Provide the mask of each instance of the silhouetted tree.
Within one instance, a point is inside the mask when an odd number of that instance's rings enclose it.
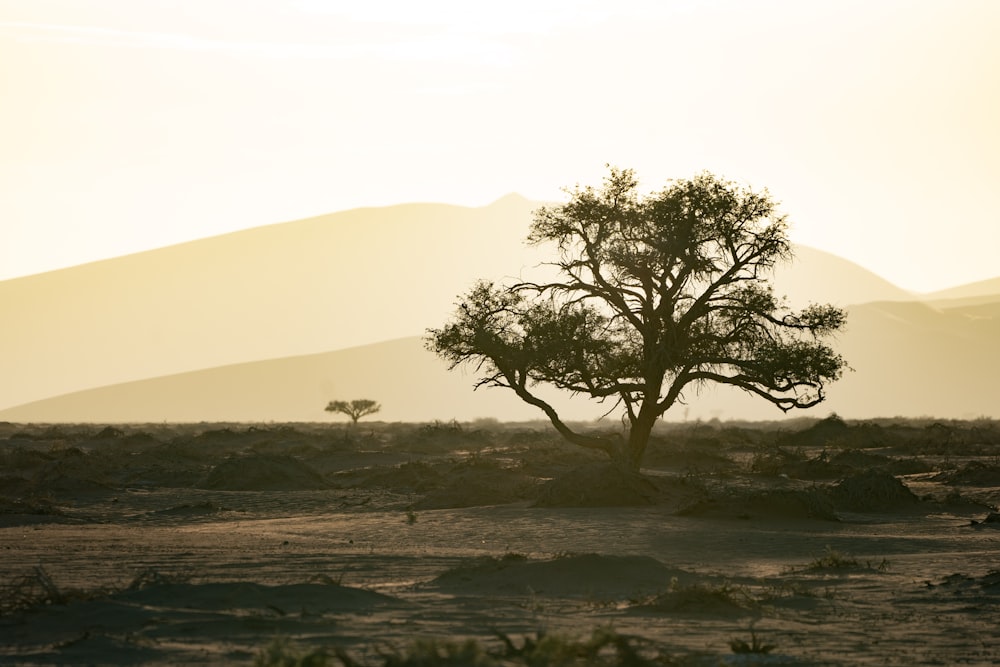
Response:
[[[558,253],[558,279],[544,283],[523,282],[506,287],[480,281],[467,293],[452,318],[442,329],[428,329],[426,345],[452,365],[471,363],[481,376],[475,386],[504,386],[543,411],[560,434],[574,444],[604,451],[620,466],[637,471],[655,421],[683,397],[684,388],[713,382],[733,386],[773,403],[783,411],[814,406],[824,399],[824,385],[840,377],[846,362],[820,339],[839,330],[846,320],[843,311],[830,305],[813,305],[794,313],[775,297],[769,278],[776,263],[792,258],[784,218],[767,192],[753,192],[705,172],[689,180],[670,181],[662,191],[640,198],[634,171],[611,168],[601,189],[574,187],[568,203],[536,210],[528,239],[532,244],[554,243]],[[535,394],[537,385],[547,385],[602,401],[610,399],[623,410],[624,432],[609,435],[572,431],[549,402]]]
[[[357,424],[358,420],[362,417],[374,414],[380,411],[381,407],[376,401],[365,399],[357,399],[349,402],[345,401],[331,401],[325,409],[326,411],[342,413],[351,418],[353,424]]]

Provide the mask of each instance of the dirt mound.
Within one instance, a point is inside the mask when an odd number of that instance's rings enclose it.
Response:
[[[796,479],[815,480],[830,480],[842,478],[860,472],[871,470],[891,470],[897,462],[886,456],[855,449],[843,449],[831,455],[829,451],[825,449],[817,455],[805,460],[790,458],[786,462],[777,461],[770,473],[783,474]]]
[[[681,513],[688,516],[749,519],[789,520],[814,519],[832,521],[838,520],[833,503],[827,495],[818,489],[769,489],[759,491],[743,492],[724,497],[707,499]]]
[[[972,520],[971,525],[976,528],[1000,529],[1000,513],[996,512],[991,512],[981,521]]]
[[[843,449],[838,452],[829,458],[830,462],[835,465],[851,470],[865,470],[873,468],[882,468],[888,465],[892,461],[887,456],[881,455],[854,449]]]
[[[43,499],[9,499],[0,497],[0,527],[4,527],[62,521],[66,518],[62,510]]]
[[[592,464],[579,467],[543,484],[534,507],[616,507],[673,504],[679,509],[691,505],[704,497],[703,487],[683,479],[652,477],[629,471],[610,464]]]
[[[928,462],[919,458],[908,458],[898,459],[890,458],[885,470],[895,475],[909,475],[933,472],[936,468]]]
[[[947,576],[939,584],[926,584],[932,588],[942,587],[948,589],[956,595],[964,597],[986,595],[992,598],[1000,593],[1000,570],[993,570],[981,577],[975,577],[957,573]]]
[[[328,484],[319,474],[297,459],[289,456],[269,455],[251,455],[227,460],[214,467],[200,487],[215,490],[272,491],[314,490],[328,488]]]
[[[492,443],[494,438],[490,432],[477,429],[470,429],[455,421],[448,423],[438,421],[431,424],[422,425],[404,436],[400,446],[405,451],[426,454],[442,454],[460,449],[477,450]]]
[[[501,558],[481,558],[439,575],[428,585],[463,595],[501,594],[524,595],[548,595],[578,597],[598,596],[605,598],[621,599],[663,591],[673,579],[691,580],[691,575],[681,570],[670,568],[654,558],[642,556],[611,556],[592,554],[563,556],[550,560],[533,561],[516,554],[509,554]]]
[[[1000,465],[986,463],[978,461],[970,461],[957,470],[943,472],[935,476],[934,480],[948,484],[985,487],[995,487],[1000,486]]]
[[[36,461],[33,457],[21,458],[27,465],[4,469],[6,475],[0,479],[0,496],[21,500],[27,498],[44,498],[57,501],[63,501],[69,499],[101,499],[117,492],[100,471],[93,470],[88,457],[74,449],[69,456],[69,460],[48,460],[42,465],[35,465]]]
[[[884,471],[872,470],[843,479],[830,490],[830,496],[838,510],[858,512],[880,512],[916,508],[922,502],[909,488],[894,476]]]
[[[778,444],[800,446],[821,446],[846,440],[851,428],[837,415],[833,414],[826,418],[801,431],[785,435],[780,440]]]
[[[553,441],[548,434],[528,433],[518,438],[512,438],[510,447],[507,451],[520,462],[521,467],[526,473],[545,478],[557,477],[577,467],[607,461],[603,453],[579,447],[565,442]]]
[[[819,435],[806,437],[804,443],[800,443],[789,436],[782,440],[785,444],[797,444],[795,449],[772,445],[758,449],[751,463],[751,469],[755,472],[776,476],[780,475],[797,479],[812,480],[831,480],[841,478],[859,472],[875,469],[889,470],[901,462],[880,454],[876,454],[858,449],[825,449],[808,459],[802,445],[830,445],[830,440],[824,440],[822,434],[836,433],[840,430],[838,426],[825,426],[816,430]],[[912,460],[909,467],[926,468],[926,464],[919,465]],[[913,472],[924,471],[919,469]]]
[[[444,474],[438,467],[422,461],[414,461],[391,467],[379,467],[348,471],[337,475],[333,478],[336,486],[343,488],[382,488],[400,493],[424,493],[440,487],[444,481]]]
[[[994,506],[963,494],[957,491],[953,490],[942,497],[936,497],[931,494],[923,495],[921,499],[927,508],[935,511],[958,515],[972,515],[979,514],[984,511],[988,512],[994,509]]]
[[[495,464],[484,462],[475,464],[457,466],[445,476],[443,486],[430,492],[421,500],[414,504],[414,509],[441,509],[504,504],[534,498],[537,492],[538,484],[537,480],[517,470],[507,469]]]
[[[802,480],[834,480],[842,477],[850,472],[850,468],[831,463],[824,453],[816,457],[804,460],[790,460],[786,462],[776,461],[769,469],[757,470],[775,476],[782,476]]]
[[[47,474],[38,479],[33,480],[28,492],[33,495],[50,496],[59,500],[70,499],[95,499],[115,495],[119,490],[104,482],[68,474],[54,473],[56,474]]]
[[[637,611],[651,611],[670,614],[743,615],[750,613],[759,605],[748,588],[725,582],[715,585],[703,582],[697,582],[684,585],[674,579],[667,590],[633,607]]]
[[[119,428],[110,425],[103,428],[98,432],[87,438],[86,442],[88,446],[107,444],[108,442],[112,442],[123,439],[126,435],[125,431]]]
[[[6,474],[21,473],[33,476],[50,464],[53,459],[51,455],[41,452],[16,446],[12,448],[0,450],[0,468]]]
[[[753,472],[771,476],[785,475],[791,477],[799,477],[805,469],[805,474],[811,474],[807,466],[811,465],[802,449],[790,450],[770,444],[756,448],[750,463],[750,468]],[[828,462],[824,461],[820,463],[825,471],[829,466]]]
[[[121,484],[130,487],[165,488],[194,488],[204,479],[206,466],[186,466],[182,463],[168,463],[152,462],[138,459],[128,468],[120,471]]]
[[[718,452],[724,447],[720,440],[713,440],[707,443],[687,443],[682,447],[671,447],[658,443],[656,447],[651,446],[647,450],[644,460],[645,465],[656,467],[707,472],[729,471],[738,467],[735,461]]]

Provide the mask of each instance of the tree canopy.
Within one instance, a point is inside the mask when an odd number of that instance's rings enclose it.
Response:
[[[830,305],[815,305],[793,312],[775,295],[770,280],[776,264],[792,259],[785,218],[767,192],[755,192],[707,173],[669,182],[663,190],[641,197],[634,171],[611,168],[602,188],[574,187],[566,204],[538,208],[529,233],[529,243],[554,245],[558,277],[550,282],[522,282],[506,286],[480,281],[463,297],[452,319],[441,328],[428,330],[427,346],[452,365],[473,364],[480,376],[476,386],[505,387],[544,412],[557,430],[571,443],[603,450],[615,461],[637,470],[655,421],[684,397],[684,388],[709,383],[729,384],[786,410],[811,407],[825,399],[825,386],[838,378],[847,364],[824,340],[845,324],[844,311]],[[621,407],[627,428],[624,434],[597,435],[573,431],[535,390],[541,384],[613,403],[609,411]]]
[[[351,418],[353,424],[356,424],[360,418],[379,412],[382,408],[376,401],[368,399],[357,399],[349,402],[338,400],[329,402],[325,410],[331,412],[336,412],[344,414]]]

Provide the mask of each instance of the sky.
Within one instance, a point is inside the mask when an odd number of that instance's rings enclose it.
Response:
[[[1000,185],[1000,3],[993,0],[877,0],[825,2],[730,0],[510,0],[506,3],[304,0],[0,0],[0,280],[248,228],[359,207],[426,201],[481,206],[514,191],[536,200],[559,200],[568,185],[599,184],[608,164],[635,169],[645,190],[704,170],[772,192],[790,218],[792,240],[843,256],[910,290],[924,292],[1000,276],[1000,215],[995,202]]]

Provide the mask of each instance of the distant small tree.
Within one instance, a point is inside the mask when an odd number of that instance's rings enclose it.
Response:
[[[358,420],[363,417],[374,414],[380,411],[381,407],[377,402],[369,399],[357,399],[349,402],[345,401],[331,401],[325,409],[326,411],[340,413],[344,414],[351,418],[353,424],[357,424]]]
[[[638,470],[654,424],[674,403],[683,402],[684,388],[713,384],[728,385],[770,402],[783,411],[814,406],[824,400],[824,386],[840,377],[846,361],[822,340],[843,328],[846,314],[834,306],[813,304],[799,311],[790,311],[772,289],[769,278],[776,264],[792,258],[784,218],[767,192],[753,192],[706,173],[675,182],[646,198],[639,196],[633,171],[612,169],[602,188],[576,188],[568,203],[536,210],[528,241],[555,245],[560,279],[543,283],[524,282],[506,286],[481,281],[465,295],[452,319],[441,328],[428,330],[427,346],[452,365],[470,364],[481,376],[475,386],[504,387],[545,413],[558,432],[575,445],[602,450],[625,469]],[[624,411],[625,432],[605,435],[577,432],[562,420],[553,406],[534,391],[539,384],[604,401],[609,400]]]

